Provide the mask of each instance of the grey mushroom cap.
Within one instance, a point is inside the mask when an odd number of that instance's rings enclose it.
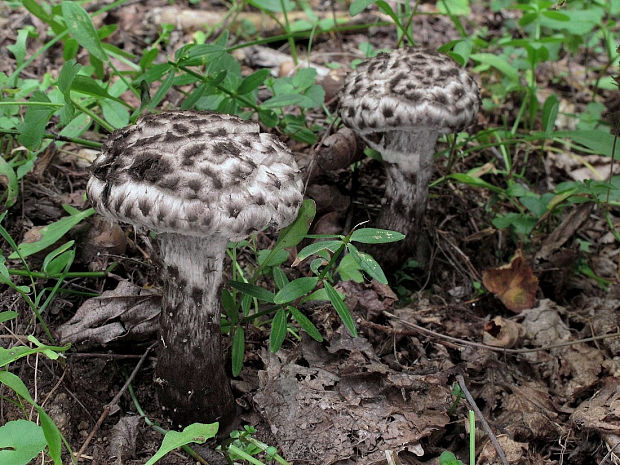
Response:
[[[136,124],[114,132],[106,141],[101,153],[92,165],[92,174],[87,187],[87,194],[95,209],[106,217],[158,232],[198,236],[220,235],[235,242],[268,227],[282,228],[294,220],[302,200],[303,183],[299,169],[287,147],[270,134],[260,133],[258,124],[229,115],[189,111],[168,111],[143,117]]]
[[[361,63],[346,79],[340,97],[342,118],[344,123],[359,134],[376,150],[382,151],[386,149],[379,141],[379,135],[393,131],[403,132],[412,131],[417,132],[428,129],[435,131],[439,134],[448,133],[463,129],[471,123],[478,111],[479,105],[479,89],[473,78],[449,57],[430,50],[410,48],[395,50],[388,54],[382,53]]]

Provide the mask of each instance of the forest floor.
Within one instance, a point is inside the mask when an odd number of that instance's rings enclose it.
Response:
[[[502,463],[479,418],[485,417],[511,464],[528,465],[620,463],[620,251],[614,231],[620,229],[618,203],[574,202],[539,218],[525,237],[493,223],[494,215],[511,205],[491,190],[445,177],[479,168],[487,183],[505,185],[501,152],[472,138],[456,157],[438,160],[423,229],[432,250],[427,264],[409,261],[399,269],[386,269],[390,286],[366,279],[335,282],[355,320],[360,337],[350,337],[328,301],[300,306],[324,336],[322,344],[306,336],[287,339],[278,353],[270,353],[268,330],[248,324],[244,368],[232,381],[240,412],[239,424],[257,427],[256,437],[275,447],[292,464],[438,464],[441,452],[448,450],[466,462],[469,445],[466,401],[454,397],[460,375],[480,410],[476,432],[476,464]],[[59,345],[70,339],[74,346],[57,361],[38,353],[14,362],[9,369],[23,380],[35,400],[50,416],[76,452],[95,431],[79,462],[97,464],[142,464],[157,451],[163,436],[143,422],[123,385],[145,351],[156,342],[160,287],[156,245],[127,226],[111,226],[95,214],[79,224],[65,236],[75,241],[76,255],[71,271],[101,271],[114,261],[118,266],[104,277],[67,278],[42,317]],[[17,243],[36,241],[41,228],[67,215],[63,204],[83,210],[89,206],[84,194],[95,150],[70,143],[48,146],[20,181],[18,199],[4,218],[3,227]],[[311,234],[346,234],[354,225],[375,219],[381,207],[385,174],[381,162],[365,156],[353,166],[321,173],[310,181],[306,195],[316,200],[317,212]],[[130,1],[95,18],[95,26],[120,25],[105,41],[137,56],[158,37],[162,22],[179,21],[160,45],[164,57],[193,40],[196,26],[184,21],[201,13],[226,12],[220,2],[175,3]],[[582,181],[596,173],[618,172],[606,156],[578,153],[567,146],[535,144],[525,140],[510,146],[513,173],[521,173],[533,192],[542,194],[567,181]],[[573,121],[563,115],[582,113],[596,98],[612,113],[620,108],[617,90],[599,90],[597,95],[580,82],[587,79],[587,60],[602,64],[604,57],[575,55],[536,68],[540,106],[551,93],[560,96],[556,130],[569,130]],[[321,81],[329,110],[337,109],[337,92],[351,60],[364,58],[358,45],[367,41],[376,49],[394,49],[398,40],[393,24],[317,35],[308,58],[312,65],[342,64]],[[0,324],[0,345],[5,348],[26,344],[28,334],[51,344],[23,297],[8,286],[0,288],[0,310],[18,312],[19,318]],[[20,29],[31,24],[40,38],[29,41],[29,50],[36,50],[48,28],[24,9],[0,5],[0,71],[11,75],[16,66],[5,46],[16,41]],[[411,25],[416,43],[434,49],[461,36],[447,15],[437,15],[434,3],[423,2]],[[164,427],[172,428],[155,395],[154,372],[157,350],[151,351],[130,384],[146,416]],[[498,35],[522,13],[511,9],[499,14],[472,0],[472,13],[465,23],[467,32],[485,29],[487,39]],[[493,109],[482,108],[469,134],[510,124],[517,118],[522,92],[505,95]],[[63,64],[62,47],[52,47],[21,72],[24,79],[43,80],[46,74],[56,77]],[[280,74],[286,67],[268,53],[263,62],[243,48],[236,55],[245,76],[264,66]],[[0,387],[0,425],[25,416],[6,387]],[[317,147],[287,139],[303,170],[309,165]],[[473,73],[484,99],[493,100],[499,80]],[[171,88],[158,108],[177,109],[185,95],[183,86]],[[194,464],[197,460],[177,450],[161,460],[162,464]],[[195,448],[209,463],[227,463],[207,444]],[[13,282],[47,288],[56,282],[13,275]],[[68,336],[67,323],[84,304],[77,335]],[[27,258],[31,270],[39,269],[52,247]],[[21,148],[5,136],[2,148],[6,160]],[[307,120],[327,128],[323,111],[310,111]],[[274,243],[275,233],[259,233],[258,242],[265,249]],[[123,394],[100,425],[95,426],[103,411],[121,390]],[[292,278],[312,274],[304,264],[286,272]],[[532,304],[510,311],[516,292]],[[269,45],[271,50],[290,55],[286,40]],[[88,131],[81,138],[102,142],[105,132]],[[381,15],[371,8],[359,22],[369,23]],[[306,56],[308,40],[297,40],[299,56]],[[242,251],[237,259],[242,266],[253,258]],[[3,241],[2,252],[7,258],[13,250]],[[9,268],[21,267],[20,260],[7,260]],[[25,418],[36,419],[36,412],[26,408]]]

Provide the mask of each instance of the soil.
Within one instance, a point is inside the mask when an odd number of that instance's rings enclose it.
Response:
[[[599,205],[569,205],[557,214],[545,217],[527,242],[521,243],[509,232],[492,227],[493,216],[510,207],[485,190],[446,180],[431,188],[422,237],[429,251],[420,264],[409,260],[402,268],[385,270],[391,282],[389,287],[373,281],[336,283],[355,319],[360,337],[350,337],[330,304],[321,303],[300,307],[326,337],[324,343],[289,337],[276,355],[269,352],[268,330],[247,326],[244,370],[232,382],[239,410],[238,427],[249,423],[258,429],[256,437],[276,447],[291,464],[437,464],[440,453],[447,449],[463,459],[468,456],[467,402],[455,400],[453,389],[461,374],[478,407],[477,464],[500,464],[495,448],[480,426],[480,414],[490,424],[510,464],[539,465],[619,463],[620,438],[620,337],[620,285],[618,246],[608,225],[620,226],[618,211]],[[69,279],[41,317],[54,335],[67,341],[68,323],[85,303],[84,319],[71,350],[58,360],[32,355],[9,366],[26,384],[35,400],[48,412],[74,450],[79,450],[91,431],[96,433],[83,453],[83,461],[95,464],[144,464],[157,450],[163,437],[139,418],[135,405],[126,390],[98,428],[99,416],[119,392],[149,346],[156,342],[160,287],[156,245],[146,235],[108,224],[93,216],[72,230],[67,238],[76,240],[78,255],[71,271],[101,270],[114,261],[119,265],[105,278]],[[73,144],[50,145],[21,182],[18,203],[7,212],[2,224],[17,243],[37,235],[37,229],[64,216],[63,204],[85,209],[84,191],[94,153]],[[356,225],[378,218],[386,175],[380,162],[366,157],[350,168],[332,169],[314,175],[308,191],[318,204],[313,233],[345,233]],[[170,3],[131,1],[96,18],[96,25],[120,24],[107,42],[137,55],[158,36],[153,11]],[[309,60],[318,65],[362,58],[357,45],[367,40],[376,48],[395,47],[395,27],[373,26],[368,30],[316,37]],[[579,168],[525,142],[514,147],[514,173],[524,172],[524,181],[542,194],[562,181],[574,179]],[[51,343],[23,299],[6,286],[0,290],[1,309],[18,311],[19,317],[0,326],[0,344],[6,348],[25,343],[31,333],[44,342]],[[538,69],[541,92],[554,92],[576,114],[592,101],[592,93],[561,72],[569,65],[563,61]],[[0,70],[10,75],[16,64],[6,45],[15,41],[19,28],[32,23],[40,36],[28,42],[29,54],[41,47],[48,27],[22,9],[1,8],[8,20],[0,33]],[[155,395],[156,350],[149,353],[130,385],[146,417],[167,429],[173,428]],[[494,149],[481,149],[438,159],[433,179],[483,166],[489,167],[488,182],[505,185],[492,166],[502,163]],[[432,49],[460,36],[447,16],[419,15],[414,20],[417,42]],[[481,111],[469,134],[515,121],[521,96],[513,94],[500,109]],[[514,11],[496,15],[476,4],[465,29],[488,27],[489,36],[498,35]],[[21,74],[39,80],[47,71],[55,76],[62,65],[62,49],[53,46]],[[6,387],[0,386],[0,425],[25,416]],[[192,40],[193,31],[178,24],[160,53],[163,57]],[[287,140],[302,167],[310,164],[315,148]],[[225,12],[224,4],[174,2],[173,8]],[[226,463],[209,442],[194,449],[210,463]],[[160,464],[193,464],[197,461],[179,450],[161,459]],[[184,95],[174,87],[160,107],[177,108]],[[610,111],[617,111],[620,100],[615,92],[600,91]],[[290,278],[312,275],[307,263],[286,271]],[[27,259],[31,269],[39,269],[48,249]],[[573,72],[585,69],[584,61],[600,58],[580,56],[570,65]],[[274,232],[258,234],[260,247],[273,245]],[[307,113],[308,121],[328,127],[323,113]],[[514,293],[523,293],[530,304],[516,310]],[[576,272],[585,265],[607,284]],[[17,140],[6,140],[3,156],[17,148]],[[491,97],[490,83],[479,81],[483,97]],[[82,137],[100,142],[105,135],[90,131]],[[338,85],[343,75],[335,72],[325,86]],[[299,56],[306,56],[307,41],[298,41]],[[242,64],[247,75],[256,68],[249,59]],[[38,280],[37,289],[53,286],[55,282]],[[421,11],[434,11],[433,4],[421,2]],[[241,253],[242,266],[251,263],[249,254]],[[2,241],[3,256],[11,254],[10,246]],[[29,282],[26,277],[12,277],[17,284]],[[276,44],[280,51],[288,53],[287,44]],[[11,268],[20,268],[20,262],[8,260]],[[337,96],[328,105],[335,111]],[[105,291],[102,301],[91,300]],[[86,64],[86,53],[77,58]]]

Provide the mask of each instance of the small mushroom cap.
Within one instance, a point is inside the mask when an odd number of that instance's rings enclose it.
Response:
[[[303,184],[299,170],[288,148],[270,134],[260,133],[258,124],[242,120],[235,116],[193,111],[169,111],[142,117],[136,124],[114,132],[104,144],[102,152],[91,166],[92,174],[87,187],[88,197],[97,211],[106,217],[156,231],[194,236],[220,235],[235,242],[270,226],[280,228],[294,221],[303,198],[302,194]]]
[[[390,54],[382,53],[361,63],[346,79],[341,95],[341,116],[345,124],[363,136],[393,131],[399,131],[431,129],[439,134],[452,132],[462,129],[471,123],[477,113],[479,106],[479,92],[477,84],[468,73],[448,57],[432,51],[415,48],[393,50]]]

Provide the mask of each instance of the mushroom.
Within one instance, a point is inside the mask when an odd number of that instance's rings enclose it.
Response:
[[[381,153],[387,172],[384,206],[377,221],[377,227],[398,231],[408,236],[400,246],[391,245],[384,257],[379,257],[384,264],[395,265],[407,257],[403,248],[410,250],[418,239],[428,196],[428,184],[432,174],[435,145],[440,135],[460,130],[469,125],[476,116],[479,105],[479,93],[477,85],[469,74],[448,57],[432,51],[415,48],[408,48],[380,54],[361,63],[347,78],[340,96],[341,104],[340,114],[344,124],[356,132],[372,148]]]
[[[97,211],[107,218],[131,224],[157,233],[164,280],[162,310],[160,315],[161,341],[156,372],[160,403],[171,411],[171,416],[179,425],[199,421],[230,421],[235,412],[235,403],[226,373],[221,342],[219,292],[222,280],[223,260],[228,241],[239,241],[268,227],[281,228],[295,220],[302,198],[302,178],[292,155],[285,145],[269,134],[259,132],[258,124],[229,115],[188,111],[169,111],[142,117],[136,124],[110,134],[93,166],[87,189],[88,197]]]

